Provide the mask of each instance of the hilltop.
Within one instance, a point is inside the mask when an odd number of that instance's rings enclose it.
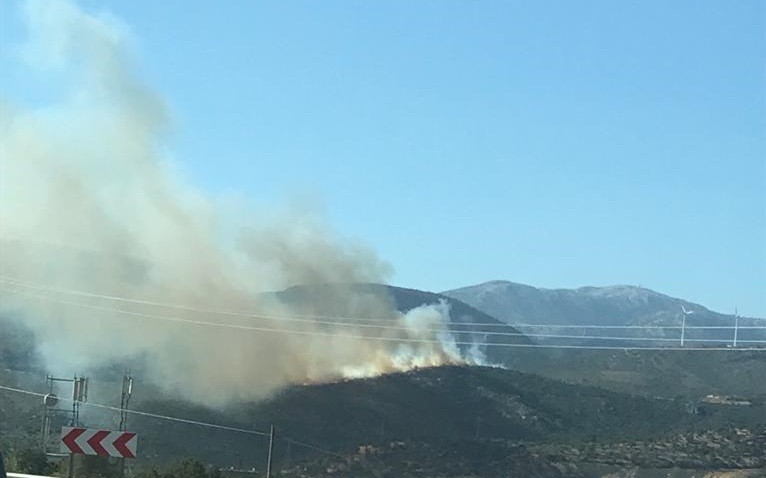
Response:
[[[445,303],[448,307],[452,334],[457,342],[468,342],[516,344],[530,344],[534,343],[519,330],[460,300],[446,295],[420,290],[381,284],[366,283],[297,286],[272,294],[277,300],[309,315],[314,314],[343,317],[349,315],[347,311],[353,308],[353,303],[368,296],[387,303],[388,308],[404,313],[421,306]],[[490,363],[509,363],[513,355],[512,348],[487,345],[479,348]],[[480,332],[488,329],[495,331],[500,330],[508,335],[486,335]],[[470,346],[461,344],[459,348],[465,352]],[[359,317],[358,320],[364,321],[366,317]]]
[[[620,285],[601,287],[582,287],[574,289],[547,289],[506,281],[491,281],[442,292],[447,296],[464,302],[508,324],[536,324],[534,331],[561,335],[563,330],[584,335],[594,335],[594,329],[589,329],[544,327],[551,325],[641,326],[656,327],[636,330],[596,331],[605,335],[679,340],[683,309],[692,312],[687,318],[687,325],[727,327],[732,329],[687,330],[686,338],[691,345],[696,340],[716,340],[718,347],[732,343],[735,316],[712,311],[702,305],[666,295],[640,286]],[[746,340],[766,340],[766,332],[744,329],[739,331],[740,344],[746,344]],[[613,341],[603,340],[581,339],[565,341],[571,344],[615,345]],[[740,317],[739,326],[766,325],[766,320],[749,317]],[[539,342],[554,341],[561,344],[560,339],[537,338]],[[637,345],[643,344],[637,340],[629,343]]]

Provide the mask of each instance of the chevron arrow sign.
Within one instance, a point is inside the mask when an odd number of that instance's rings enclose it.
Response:
[[[62,427],[61,442],[61,448],[63,452],[77,454],[94,455],[110,457],[135,458],[137,447],[137,434],[130,432],[93,429],[78,427]]]

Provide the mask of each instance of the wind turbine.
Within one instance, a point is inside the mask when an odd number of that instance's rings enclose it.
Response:
[[[685,338],[685,329],[687,316],[692,314],[695,312],[692,310],[688,310],[682,305],[681,304],[682,314],[683,312],[682,326],[680,342],[680,346],[682,347],[684,346]]]

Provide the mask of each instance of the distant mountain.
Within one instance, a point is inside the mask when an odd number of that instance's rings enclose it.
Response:
[[[505,281],[492,281],[443,292],[447,296],[464,302],[509,324],[629,326],[654,326],[677,327],[681,325],[683,316],[682,308],[692,312],[687,318],[687,326],[701,326],[734,327],[735,316],[714,312],[701,305],[662,294],[642,287],[623,285],[603,287],[583,287],[575,289],[546,289]],[[594,331],[604,335],[665,339],[665,344],[670,339],[680,339],[680,330],[671,328],[661,329],[620,330],[607,333],[602,329],[591,329],[586,333],[586,329],[534,328],[536,332],[564,335],[573,331],[583,335],[593,335]],[[733,329],[714,329],[702,330],[690,328],[686,333],[687,344],[723,346],[733,341]],[[740,345],[747,345],[747,340],[762,340],[766,338],[762,331],[744,329],[739,331]],[[741,326],[766,325],[766,321],[750,318],[743,318],[739,320]],[[569,341],[573,343],[595,342],[590,340]],[[719,342],[694,342],[698,340],[715,340]],[[596,340],[596,342],[606,344],[608,340]],[[542,343],[546,338],[538,338]],[[525,327],[524,331],[533,332]]]
[[[348,315],[348,310],[352,305],[346,301],[357,301],[367,296],[388,302],[391,307],[403,313],[424,305],[433,305],[443,302],[448,305],[453,334],[457,342],[518,344],[527,345],[533,342],[516,328],[504,326],[498,329],[503,323],[492,316],[473,307],[458,299],[431,292],[379,284],[359,284],[333,284],[297,286],[272,294],[281,302],[308,313],[342,317]],[[512,347],[495,346],[489,345],[480,349],[491,363],[507,363],[512,354]],[[509,335],[502,336],[482,334],[487,330],[501,330]],[[462,350],[468,349],[470,345],[459,345]]]

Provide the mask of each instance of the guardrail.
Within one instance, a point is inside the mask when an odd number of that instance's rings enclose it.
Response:
[[[7,473],[7,478],[56,478],[54,477],[53,477],[38,475],[23,474],[15,473]]]

